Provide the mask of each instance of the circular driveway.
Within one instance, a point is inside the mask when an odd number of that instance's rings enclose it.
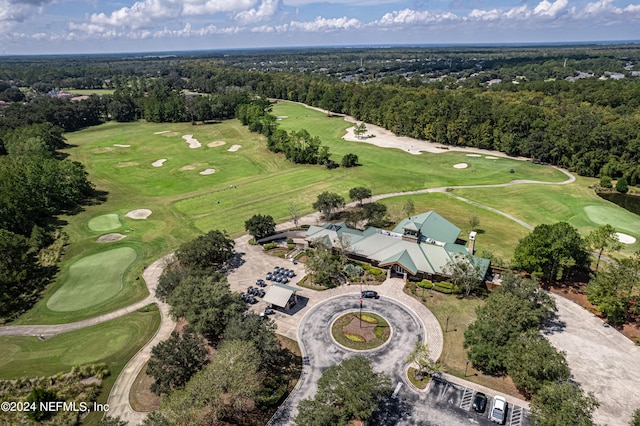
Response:
[[[374,370],[389,374],[393,388],[402,382],[404,388],[409,388],[405,379],[406,357],[412,350],[417,339],[422,341],[424,334],[424,325],[417,315],[404,305],[384,296],[379,299],[363,299],[363,309],[383,316],[389,323],[392,328],[392,333],[388,342],[381,347],[368,351],[355,351],[344,348],[336,343],[332,337],[330,327],[335,319],[347,312],[359,309],[359,292],[332,297],[313,307],[303,318],[298,329],[298,337],[303,357],[303,371],[294,391],[281,409],[275,424],[291,424],[297,413],[297,406],[301,400],[313,397],[317,390],[317,383],[324,370],[339,363],[346,358],[360,354],[372,360]]]

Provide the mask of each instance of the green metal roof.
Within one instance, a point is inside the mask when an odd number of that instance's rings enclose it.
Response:
[[[460,229],[435,212],[431,211],[402,220],[393,230],[395,232],[402,233],[409,223],[414,223],[414,226],[417,226],[421,234],[426,237],[431,238],[437,241],[454,243],[460,233]]]
[[[398,264],[408,271],[413,275],[417,274],[418,270],[410,255],[407,251],[408,250],[404,250],[384,260],[379,263],[380,266],[384,266],[396,263]]]

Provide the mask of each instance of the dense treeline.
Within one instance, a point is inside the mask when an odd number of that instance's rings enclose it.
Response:
[[[317,164],[324,165],[328,168],[337,168],[339,164],[330,159],[330,155],[328,147],[321,144],[319,137],[310,135],[308,131],[304,130],[288,132],[278,128],[276,117],[268,113],[270,107],[267,102],[259,100],[238,106],[237,115],[242,124],[248,126],[249,130],[260,133],[267,137],[267,146],[270,151],[277,153],[284,153],[289,161],[300,164]]]

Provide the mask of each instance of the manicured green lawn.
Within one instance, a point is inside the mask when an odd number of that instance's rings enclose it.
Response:
[[[111,249],[85,257],[73,263],[70,268],[63,285],[48,300],[47,307],[54,311],[68,312],[82,310],[100,304],[113,297],[122,289],[124,275],[129,266],[135,261],[137,254],[133,248],[125,246]]]
[[[119,219],[117,214],[105,214],[93,218],[89,221],[87,226],[93,231],[99,232],[103,232],[115,230],[121,227],[121,223]]]
[[[597,196],[589,186],[594,183],[596,179],[578,178],[573,184],[553,186],[527,185],[521,185],[509,187],[480,189],[456,189],[454,193],[468,199],[502,210],[515,216],[534,226],[544,223],[567,222],[576,227],[584,236],[596,227],[609,223],[621,232],[631,235],[640,241],[640,217],[620,207]],[[640,249],[640,242],[630,245],[624,245],[622,252],[629,254]]]
[[[61,334],[46,340],[41,340],[36,337],[0,337],[0,379],[14,379],[25,376],[44,376],[69,371],[73,366],[86,364],[103,362],[107,364],[112,375],[117,375],[124,365],[154,334],[160,322],[159,311],[154,304],[141,310],[107,322],[75,331]]]

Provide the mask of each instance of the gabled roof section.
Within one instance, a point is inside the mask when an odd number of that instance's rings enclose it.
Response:
[[[273,284],[267,291],[263,299],[265,302],[284,308],[292,295],[298,290],[293,287],[288,286],[281,284]]]
[[[407,250],[403,250],[395,254],[384,260],[379,263],[379,266],[387,266],[393,264],[398,264],[406,270],[410,272],[414,275],[418,272],[418,268],[416,266]]]
[[[417,225],[413,222],[409,222],[402,228],[405,229],[406,229],[414,231],[419,231],[419,229]]]
[[[434,239],[432,240],[448,243],[454,243],[460,233],[460,229],[435,212],[431,211],[402,220],[394,229],[393,232],[403,233],[403,230],[411,223],[413,223],[424,237]]]

